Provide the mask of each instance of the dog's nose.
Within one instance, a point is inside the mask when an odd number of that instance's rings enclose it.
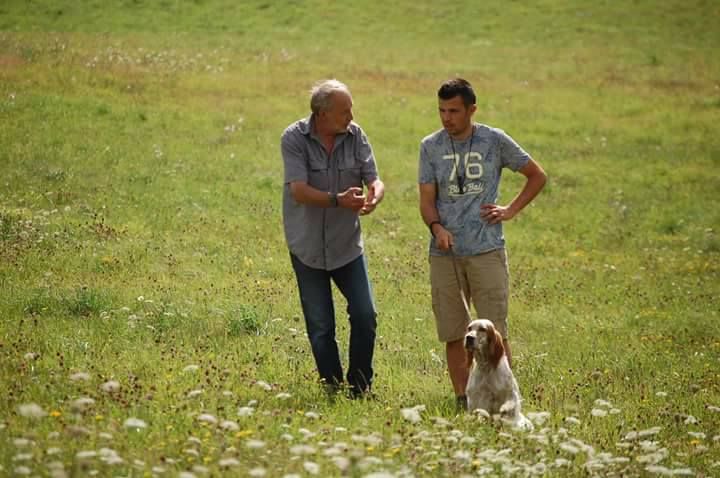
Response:
[[[468,349],[473,349],[475,345],[475,337],[471,335],[467,335],[465,338],[465,348]]]

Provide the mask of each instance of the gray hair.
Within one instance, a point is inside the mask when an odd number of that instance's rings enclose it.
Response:
[[[310,106],[313,114],[328,110],[331,106],[331,95],[337,92],[342,92],[350,96],[349,88],[343,83],[335,79],[329,79],[327,80],[322,80],[316,83],[311,90]]]

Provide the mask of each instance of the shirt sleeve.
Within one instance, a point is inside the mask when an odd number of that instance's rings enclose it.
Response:
[[[436,177],[435,172],[424,142],[420,146],[419,160],[418,165],[418,184],[432,184],[436,183]]]
[[[363,182],[365,185],[369,185],[378,178],[378,172],[373,150],[371,145],[365,133],[361,131],[358,141],[356,158],[361,162],[361,173]]]
[[[502,167],[507,167],[513,171],[517,171],[526,165],[530,159],[530,155],[512,138],[502,130],[498,129],[497,131],[499,142],[499,147]]]
[[[290,128],[283,133],[281,140],[281,150],[284,167],[284,179],[285,183],[297,181],[304,182],[308,182],[308,160],[302,139],[298,137],[301,133]]]

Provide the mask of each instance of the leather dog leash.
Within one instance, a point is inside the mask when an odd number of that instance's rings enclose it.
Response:
[[[454,252],[454,251],[451,245],[449,248],[452,259],[454,271],[459,291],[467,318],[470,322],[473,320],[470,311],[468,302],[464,293],[464,290],[461,283],[457,265],[457,257]]]

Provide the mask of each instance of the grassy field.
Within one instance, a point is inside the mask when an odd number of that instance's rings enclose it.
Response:
[[[0,476],[473,476],[720,476],[720,185],[720,4],[710,1],[606,1],[456,2],[441,7],[435,2],[227,1],[89,1],[5,0],[0,6],[0,391]],[[441,344],[436,341],[427,276],[427,231],[418,214],[416,177],[419,139],[440,127],[435,93],[440,82],[456,74],[471,80],[479,94],[477,121],[508,130],[545,168],[550,178],[547,188],[523,214],[506,225],[512,284],[510,323],[516,374],[536,431],[523,434],[455,411]],[[278,139],[285,126],[308,113],[307,91],[315,80],[336,76],[353,90],[356,119],[370,136],[387,190],[385,202],[362,221],[379,315],[374,401],[329,400],[318,387],[281,226],[282,165]],[[508,201],[523,184],[517,174],[504,177],[503,198]],[[338,308],[339,340],[347,350],[347,326],[341,301]]]

